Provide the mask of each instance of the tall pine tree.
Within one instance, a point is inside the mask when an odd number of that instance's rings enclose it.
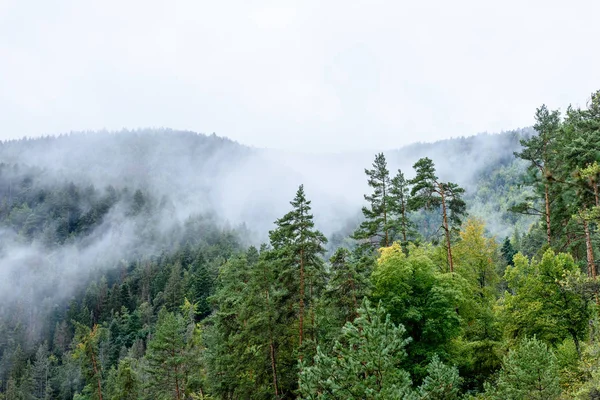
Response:
[[[390,191],[391,203],[391,208],[394,218],[393,223],[395,232],[399,234],[401,238],[403,246],[407,245],[409,239],[414,237],[416,233],[413,222],[409,219],[408,214],[409,214],[408,203],[410,199],[410,190],[408,182],[400,169],[399,169],[396,176],[391,179]]]
[[[291,309],[295,308],[292,304],[297,302],[298,348],[302,349],[305,333],[305,320],[307,303],[311,307],[315,291],[306,291],[306,285],[309,277],[311,285],[324,284],[324,264],[321,257],[325,251],[323,245],[328,241],[321,232],[315,229],[310,204],[305,195],[303,185],[300,185],[295,197],[291,203],[293,209],[275,222],[277,228],[269,233],[271,244],[281,267],[279,275],[283,287],[286,291],[287,307]]]
[[[417,175],[410,182],[413,186],[411,192],[411,197],[409,200],[409,205],[412,210],[425,209],[441,209],[442,225],[446,242],[448,263],[450,272],[454,272],[454,265],[452,256],[451,237],[452,231],[460,226],[461,222],[461,217],[466,214],[466,205],[462,198],[464,190],[456,184],[451,182],[443,182],[436,176],[436,172],[434,164],[432,160],[428,158],[422,158],[413,165]]]
[[[373,190],[373,194],[363,196],[369,203],[369,207],[363,207],[362,212],[365,219],[354,233],[353,238],[363,241],[374,247],[388,247],[393,241],[393,225],[391,211],[393,201],[391,197],[391,183],[386,160],[383,153],[377,154],[373,163],[373,169],[365,169],[365,173],[368,178],[368,184]]]

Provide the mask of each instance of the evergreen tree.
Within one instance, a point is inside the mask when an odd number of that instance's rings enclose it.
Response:
[[[597,210],[600,205],[599,185],[600,179],[600,168],[597,164],[600,160],[600,91],[592,94],[586,109],[574,109],[570,106],[567,112],[567,116],[562,126],[561,135],[558,140],[556,155],[557,177],[553,176],[553,180],[561,184],[559,200],[556,213],[560,213],[563,220],[568,220],[573,217],[566,226],[576,232],[567,232],[568,244],[580,242],[576,238],[583,233],[588,270],[588,275],[595,279],[596,275],[595,257],[592,238],[596,225]]]
[[[531,174],[535,179],[534,188],[543,195],[544,210],[538,213],[545,217],[547,244],[551,245],[552,234],[551,225],[551,184],[555,170],[555,158],[557,137],[560,129],[560,113],[557,111],[551,111],[543,104],[536,112],[535,117],[536,121],[534,128],[538,134],[526,139],[521,140],[521,144],[523,148],[521,152],[515,153],[516,156],[528,162],[528,167]],[[528,204],[522,204],[514,210],[525,212],[532,209]]]
[[[280,265],[279,278],[282,285],[286,292],[287,302],[283,306],[287,309],[293,309],[293,303],[297,303],[297,321],[298,327],[297,345],[300,350],[303,345],[304,338],[306,306],[312,306],[314,292],[305,290],[307,283],[314,285],[323,285],[324,281],[323,261],[321,257],[325,251],[323,245],[328,241],[321,232],[315,229],[309,200],[305,197],[303,185],[300,185],[295,197],[291,204],[294,209],[275,222],[277,228],[269,233],[271,244]]]
[[[427,368],[428,375],[418,389],[420,399],[443,400],[458,400],[460,397],[460,389],[461,379],[457,368],[448,366],[441,362],[438,356],[435,355]]]
[[[145,357],[148,363],[147,372],[150,378],[147,383],[149,392],[154,399],[169,399],[180,400],[185,399],[188,369],[185,338],[186,328],[185,321],[181,315],[170,312],[163,308],[159,313],[156,329],[148,345],[148,351]]]
[[[543,342],[535,338],[524,339],[515,350],[510,350],[508,355],[504,357],[503,365],[496,383],[496,387],[488,386],[488,391],[493,399],[504,400],[519,400],[523,399],[542,400],[559,399],[561,392],[559,377],[559,367],[555,355]]]
[[[263,388],[265,396],[278,398],[291,394],[295,382],[296,370],[292,366],[295,349],[290,346],[290,336],[296,332],[290,332],[285,312],[281,312],[282,297],[284,293],[279,287],[276,277],[274,254],[263,247],[261,250],[259,258],[255,261],[247,287],[247,297],[241,317],[247,326],[242,337],[243,342],[263,351],[259,352],[256,360],[259,367],[256,371],[255,385],[251,390],[252,394],[256,392],[256,388]]]
[[[396,176],[391,179],[390,186],[391,213],[394,217],[393,222],[395,226],[394,232],[399,233],[404,247],[407,245],[409,239],[416,237],[416,232],[414,228],[414,224],[410,219],[408,206],[410,199],[410,191],[408,183],[400,169],[399,169]]]
[[[318,348],[312,367],[301,361],[299,380],[299,391],[302,399],[416,399],[411,388],[411,380],[409,374],[400,367],[406,356],[405,348],[410,339],[405,338],[405,329],[400,325],[394,325],[380,304],[374,309],[366,298],[358,312],[359,316],[351,323],[349,322],[343,327],[341,336],[330,353],[325,353]]]
[[[183,290],[182,271],[180,262],[177,262],[172,265],[170,274],[164,290],[164,303],[168,311],[174,311],[178,309],[183,302]]]
[[[246,393],[246,388],[252,386],[252,382],[248,383],[245,378],[249,375],[246,372],[250,364],[248,353],[244,351],[247,347],[247,343],[243,343],[241,332],[245,329],[241,314],[245,306],[245,302],[250,294],[246,287],[250,278],[251,269],[246,258],[240,255],[229,260],[220,268],[215,294],[209,299],[215,308],[213,313],[206,322],[206,338],[207,344],[206,361],[208,368],[208,376],[212,391],[215,395],[225,398],[231,398],[242,393]]]
[[[41,400],[50,398],[51,390],[50,382],[51,374],[51,361],[46,343],[42,343],[38,348],[32,368],[33,388],[33,398]]]
[[[415,163],[413,167],[416,172],[416,177],[409,181],[413,186],[411,192],[411,197],[409,200],[409,205],[412,210],[425,209],[436,209],[441,207],[442,227],[445,235],[449,268],[450,272],[454,272],[454,265],[452,256],[451,237],[452,230],[461,225],[461,217],[466,214],[466,205],[462,198],[464,190],[454,183],[440,181],[436,174],[435,168],[433,162],[428,158],[422,158]]]
[[[103,400],[103,373],[99,355],[99,344],[105,335],[105,330],[97,325],[94,325],[91,329],[84,325],[78,323],[76,326],[76,332],[75,341],[76,345],[73,354],[74,359],[78,360],[81,366],[82,371],[87,383],[86,389],[91,395],[93,400]]]
[[[377,154],[373,163],[373,169],[365,169],[365,173],[368,178],[368,184],[373,190],[373,194],[363,196],[370,203],[369,207],[363,207],[362,210],[365,220],[360,225],[353,235],[354,239],[366,241],[370,245],[376,247],[388,247],[394,240],[393,230],[395,223],[392,219],[392,211],[393,203],[391,189],[391,184],[386,160],[383,153]]]
[[[517,253],[508,237],[506,237],[501,248],[501,253],[503,258],[507,265],[514,265],[513,260],[513,258]]]
[[[141,384],[138,375],[133,366],[133,360],[126,358],[119,362],[118,368],[115,370],[113,376],[114,382],[111,381],[110,400],[137,400],[139,397]]]
[[[339,248],[330,259],[330,278],[326,290],[323,295],[324,299],[328,306],[327,311],[329,319],[334,315],[339,315],[338,319],[341,321],[340,327],[347,322],[351,322],[357,315],[357,310],[362,299],[368,292],[368,281],[364,269],[361,264],[352,259],[352,255],[349,250],[343,248]]]

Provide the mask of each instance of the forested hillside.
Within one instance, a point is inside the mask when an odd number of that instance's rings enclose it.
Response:
[[[595,399],[600,393],[600,362],[597,276],[600,166],[600,91],[582,109],[570,108],[564,115],[541,106],[533,129],[418,144],[376,154],[333,154],[311,155],[250,148],[216,136],[165,130],[85,133],[3,142],[0,151],[0,399],[474,399]]]

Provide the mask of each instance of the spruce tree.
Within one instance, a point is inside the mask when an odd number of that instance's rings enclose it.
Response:
[[[119,362],[117,369],[112,370],[111,378],[114,380],[111,384],[110,396],[110,400],[138,400],[141,384],[138,374],[134,369],[133,360],[129,358],[125,358]]]
[[[507,237],[506,237],[501,248],[501,254],[505,261],[507,265],[514,265],[513,260],[513,258],[517,252],[514,248],[509,238]]]

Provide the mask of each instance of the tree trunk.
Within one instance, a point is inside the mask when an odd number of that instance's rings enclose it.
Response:
[[[402,224],[403,242],[406,243],[407,243],[407,232],[406,213],[406,207],[404,203],[404,200],[402,200],[402,204],[401,206],[402,212],[401,210],[402,218]]]
[[[178,378],[177,373],[177,368],[176,371],[175,379],[176,389],[176,396],[177,400],[180,400],[181,398],[180,387]]]
[[[387,222],[387,211],[386,196],[386,192],[385,179],[384,177],[383,186],[383,195],[382,199],[383,211],[383,222],[384,226],[383,227],[385,234],[385,247],[389,247],[389,240]]]
[[[357,316],[358,304],[356,296],[356,293],[355,282],[352,276],[349,276],[350,281],[350,285],[352,293],[352,298],[354,306],[354,310],[351,315],[350,318],[350,322],[354,320]],[[348,322],[348,321],[349,320],[345,321]]]
[[[548,183],[545,183],[545,212],[547,240],[548,245],[551,246],[551,233],[550,216],[550,212],[549,191],[549,187]]]
[[[451,248],[450,231],[448,221],[446,205],[445,194],[444,190],[441,184],[439,184],[441,198],[443,217],[443,227],[445,231],[446,240],[447,244],[447,253],[449,265],[450,272],[453,273],[453,262]]]
[[[103,400],[102,394],[101,383],[101,377],[97,367],[97,364],[92,350],[91,358],[94,372],[95,376],[96,374],[97,384],[97,388],[99,399],[99,400]]]
[[[272,318],[271,313],[269,292],[268,287],[265,291],[265,297],[266,301],[267,309],[269,313],[269,339],[270,353],[271,363],[273,378],[273,382],[275,394],[275,398],[279,397],[277,374],[276,360],[275,353],[275,349],[273,340],[272,323]],[[265,272],[265,283],[268,283],[267,277]]]
[[[303,346],[302,345],[303,339],[303,330],[304,310],[304,306],[305,284],[304,279],[305,281],[304,270],[304,250],[302,247],[300,254],[300,288],[299,311],[299,347]],[[300,359],[302,359],[302,354],[300,351]]]
[[[275,394],[276,399],[279,395],[278,388],[277,373],[276,364],[275,351],[271,332],[270,345],[270,349],[271,363],[273,378],[273,382],[275,393]]]
[[[591,237],[588,220],[584,219],[583,218],[583,222],[585,234],[586,248],[587,256],[588,272],[588,276],[593,278],[595,281],[596,277],[596,271],[594,257],[593,249],[591,239]]]
[[[310,303],[311,325],[311,335],[312,339],[315,343],[316,346],[317,342],[316,331],[315,314],[314,311],[313,290],[313,281],[311,278],[310,283]]]

